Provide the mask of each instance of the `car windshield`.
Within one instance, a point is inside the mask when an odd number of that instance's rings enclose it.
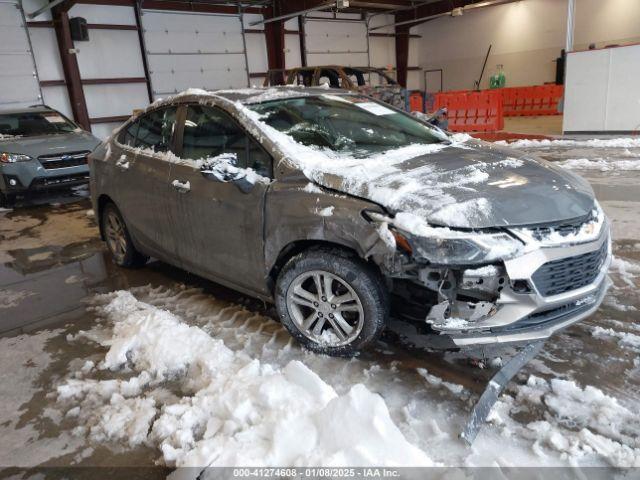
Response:
[[[19,136],[24,137],[44,135],[51,135],[74,132],[79,128],[72,123],[58,112],[52,111],[44,112],[28,112],[8,114],[0,114],[0,136]]]
[[[425,125],[410,116],[363,96],[323,94],[323,95],[275,100],[256,104],[248,104],[248,108],[262,115],[261,120],[272,127],[288,135],[299,143],[314,147],[327,148],[337,152],[349,154],[358,158],[364,158],[373,154],[414,144],[432,144],[447,141],[446,135]]]

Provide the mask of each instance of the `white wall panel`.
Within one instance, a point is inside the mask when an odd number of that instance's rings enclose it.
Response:
[[[21,11],[18,4],[13,2],[5,2],[0,4],[0,108],[24,106],[41,102],[40,92],[35,63],[29,42],[28,32],[23,20]]]
[[[45,5],[49,3],[49,0],[21,0],[25,14],[26,15],[34,12],[41,8]],[[33,20],[40,21],[48,21],[52,19],[50,10],[46,10]]]
[[[121,123],[102,123],[98,124],[93,124],[91,128],[93,134],[99,139],[103,140],[110,136],[116,128],[120,127]]]
[[[162,96],[180,91],[191,87],[209,89],[236,87],[246,87],[248,83],[247,60],[245,53],[240,17],[235,15],[217,15],[165,12],[145,10],[142,16],[143,30],[152,85],[155,97]],[[262,47],[257,43],[252,43],[252,61],[256,63]]]
[[[114,84],[92,85],[85,85],[84,89],[88,112],[90,117],[105,117],[126,115],[130,115],[134,109],[145,108],[148,104],[148,100],[146,84]]]
[[[318,65],[335,64],[351,66],[369,66],[369,60],[366,23],[362,21],[349,21],[311,20],[307,19],[305,25],[307,60],[309,66]]]
[[[567,59],[563,128],[564,132],[637,132],[640,127],[640,71],[640,45],[625,47],[570,53]]]
[[[42,88],[43,99],[43,103],[59,111],[68,117],[73,119],[73,116],[67,90],[65,85],[60,86],[48,86]]]
[[[36,63],[40,80],[62,80],[64,77],[55,31],[53,28],[30,28],[29,31],[33,48]]]
[[[136,24],[134,7],[124,6],[96,5],[78,4],[73,6],[69,12],[69,17],[82,17],[86,19],[87,23],[100,24],[133,25],[137,25]]]
[[[302,66],[302,61],[300,43],[300,38],[298,34],[285,34],[285,66],[287,69],[294,68]]]
[[[75,46],[79,51],[77,58],[82,79],[105,78],[145,77],[142,61],[138,35],[137,31],[122,30],[92,29],[89,33],[91,39],[87,42],[75,42]]]

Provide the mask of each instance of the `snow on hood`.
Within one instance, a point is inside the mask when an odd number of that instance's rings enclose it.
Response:
[[[593,191],[586,181],[543,160],[473,140],[468,136],[453,136],[443,143],[431,144],[415,144],[362,158],[358,158],[330,150],[301,145],[292,138],[262,122],[261,115],[236,102],[236,107],[281,149],[287,161],[304,173],[307,178],[325,187],[370,200],[383,206],[393,213],[409,212],[436,225],[463,228],[482,228],[556,222],[587,215],[594,207]]]

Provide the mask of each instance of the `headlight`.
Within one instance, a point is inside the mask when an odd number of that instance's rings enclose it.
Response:
[[[449,231],[441,235],[430,237],[422,237],[410,236],[409,240],[413,248],[415,257],[425,259],[435,264],[448,265],[477,265],[511,258],[520,252],[523,245],[515,239],[504,233],[471,233],[454,231],[447,229],[441,229]]]
[[[27,161],[33,160],[30,156],[21,154],[19,154],[2,152],[0,155],[0,163],[11,163]]]
[[[368,219],[377,223],[386,222],[394,227],[394,235],[400,235],[410,245],[412,254],[414,258],[427,260],[431,263],[441,265],[478,265],[512,258],[521,252],[524,247],[523,243],[503,232],[487,233],[469,232],[454,230],[447,228],[430,226],[423,220],[413,215],[400,213],[393,219],[376,212],[365,212]]]

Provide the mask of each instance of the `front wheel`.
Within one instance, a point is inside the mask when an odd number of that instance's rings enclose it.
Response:
[[[311,351],[335,356],[351,356],[374,342],[385,327],[389,308],[388,293],[379,272],[352,254],[336,249],[321,249],[304,251],[291,258],[286,264],[278,277],[276,288],[276,305],[280,319],[292,336]]]
[[[147,262],[148,258],[136,250],[134,246],[122,216],[117,208],[113,203],[109,203],[104,208],[101,220],[102,222],[102,230],[109,250],[116,264],[121,267],[132,268],[141,267]]]

